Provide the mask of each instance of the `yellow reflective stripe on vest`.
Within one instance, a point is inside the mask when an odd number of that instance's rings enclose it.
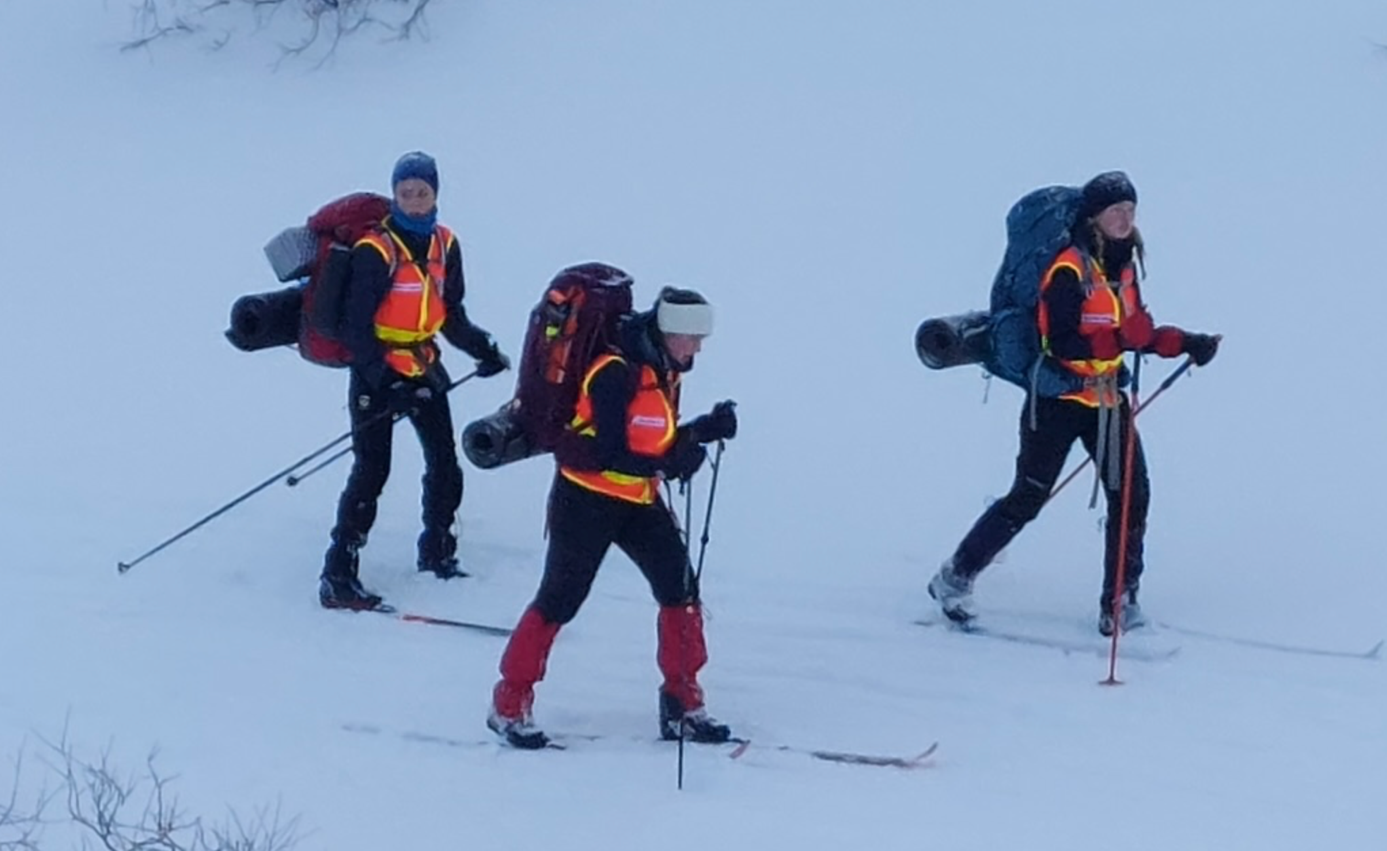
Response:
[[[579,402],[586,400],[590,406],[590,385],[599,371],[607,365],[613,362],[626,363],[625,359],[619,355],[612,353],[605,353],[594,360],[589,367],[579,388]],[[579,409],[580,405],[575,405],[574,415],[569,425],[578,434],[589,437],[596,436],[595,424],[591,422],[585,422]]]
[[[637,504],[646,505],[653,503],[657,492],[655,478],[632,476],[612,471],[592,472],[578,471],[560,465],[559,472],[565,479],[582,488],[609,497]]]
[[[429,262],[432,258],[437,232],[431,234],[425,262],[421,264],[416,260],[407,245],[392,231],[387,230],[388,235],[399,251],[405,262],[412,264],[421,278],[418,315],[414,325],[421,330],[405,340],[410,342],[421,338],[417,335],[425,329],[428,316],[429,294],[432,278],[429,269]],[[401,338],[381,334],[382,339],[394,341]],[[432,336],[431,332],[426,336]],[[393,285],[402,288],[397,284]]]

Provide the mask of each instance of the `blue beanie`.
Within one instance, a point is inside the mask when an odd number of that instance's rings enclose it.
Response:
[[[393,168],[391,184],[392,189],[404,180],[412,178],[420,179],[430,185],[434,192],[438,192],[439,182],[436,161],[426,153],[415,151],[404,154],[398,161]]]

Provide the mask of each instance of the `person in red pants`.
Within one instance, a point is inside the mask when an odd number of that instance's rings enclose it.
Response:
[[[534,685],[543,678],[549,653],[560,628],[576,616],[611,545],[620,547],[644,574],[659,605],[657,663],[664,680],[658,697],[661,738],[713,743],[728,741],[731,729],[708,716],[697,674],[708,661],[699,591],[675,517],[659,495],[660,480],[689,480],[707,459],[704,443],[734,438],[737,425],[734,403],[722,401],[711,412],[677,428],[680,380],[712,330],[712,309],[703,296],[694,291],[665,287],[652,309],[623,319],[617,350],[597,356],[586,372],[575,408],[574,427],[581,439],[556,452],[557,472],[549,500],[549,542],[541,587],[522,615],[503,655],[486,725],[511,746],[527,749],[544,748],[550,740],[533,722]]]

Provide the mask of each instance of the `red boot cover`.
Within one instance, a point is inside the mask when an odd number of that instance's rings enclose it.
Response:
[[[661,607],[658,619],[658,642],[657,661],[664,678],[663,690],[677,697],[687,712],[702,707],[704,702],[703,692],[697,681],[697,675],[708,660],[701,608],[694,603],[679,606]]]
[[[559,628],[559,624],[549,623],[535,608],[527,608],[511,637],[500,662],[501,679],[494,688],[493,703],[496,714],[504,718],[516,719],[528,716],[533,700],[533,685],[543,679],[548,657]]]

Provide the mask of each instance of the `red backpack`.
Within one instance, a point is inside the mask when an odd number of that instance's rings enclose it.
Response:
[[[357,192],[332,200],[308,218],[306,225],[286,229],[268,243],[264,250],[279,279],[285,281],[308,278],[302,289],[302,306],[297,345],[300,355],[311,362],[330,367],[343,367],[350,363],[350,352],[340,337],[347,289],[350,284],[350,257],[352,248],[358,240],[381,227],[392,206],[390,199],[371,192]]]
[[[530,314],[518,372],[514,414],[533,451],[553,452],[568,431],[584,376],[595,357],[616,347],[618,320],[632,311],[632,277],[624,271],[603,263],[591,262],[569,267],[557,273]]]

